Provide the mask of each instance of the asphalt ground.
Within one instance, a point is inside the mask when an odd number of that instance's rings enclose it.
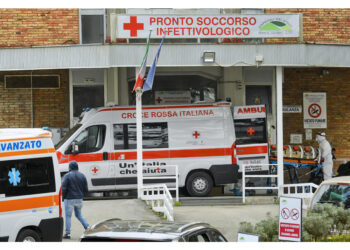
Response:
[[[278,205],[274,204],[266,205],[228,205],[222,206],[218,205],[212,206],[182,206],[174,207],[174,213],[175,221],[182,222],[206,222],[217,228],[229,241],[233,242],[237,241],[237,233],[239,229],[240,222],[246,221],[254,224],[259,221],[266,218],[268,212],[273,216],[278,215],[279,211]],[[152,211],[143,201],[136,199],[117,199],[113,200],[94,200],[84,201],[84,205],[82,211],[83,216],[87,219],[88,223],[92,225],[102,220],[113,218],[136,220],[154,220],[159,221],[162,219]],[[71,240],[64,239],[63,242],[75,242],[79,240],[84,231],[83,227],[73,214],[71,222]]]

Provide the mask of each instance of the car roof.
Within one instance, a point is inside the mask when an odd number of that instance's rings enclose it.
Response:
[[[338,177],[332,178],[322,182],[321,185],[328,184],[346,183],[350,184],[350,176],[340,176],[342,177]]]
[[[195,230],[199,230],[205,228],[213,228],[209,224],[200,222],[188,223],[175,222],[157,221],[148,221],[126,220],[121,220],[116,218],[103,221],[94,225],[92,229],[85,232],[83,237],[97,237],[118,238],[154,240],[171,240],[179,237],[182,235]]]

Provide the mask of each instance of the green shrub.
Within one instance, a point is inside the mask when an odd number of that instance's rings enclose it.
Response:
[[[239,231],[242,232],[251,233],[259,235],[259,240],[263,242],[271,242],[278,241],[278,223],[279,218],[276,216],[277,217],[272,217],[269,212],[268,214],[267,212],[267,219],[265,219],[259,222],[254,226],[249,222],[241,222],[240,225]]]
[[[302,226],[302,241],[350,241],[350,209],[344,209],[344,206],[337,206],[330,204],[318,204],[303,217]],[[240,225],[239,231],[242,232],[257,234],[260,236],[260,241],[271,242],[278,241],[278,236],[279,216],[273,217],[268,213],[266,219],[262,220],[255,225],[253,225],[249,222],[241,222]]]

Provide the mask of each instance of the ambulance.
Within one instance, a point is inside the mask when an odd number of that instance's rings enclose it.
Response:
[[[0,129],[0,241],[20,241],[24,242],[41,241],[62,241],[63,228],[63,224],[60,189],[61,181],[56,153],[51,138],[51,133],[41,129]]]
[[[179,187],[184,187],[190,196],[206,196],[211,193],[213,187],[237,182],[238,172],[237,160],[246,161],[250,157],[254,160],[267,158],[266,125],[248,123],[249,115],[266,117],[264,105],[256,106],[247,106],[237,110],[237,114],[246,113],[239,128],[240,134],[250,133],[250,137],[257,137],[265,133],[255,145],[253,139],[247,140],[241,139],[242,143],[236,140],[233,116],[233,110],[229,102],[158,106],[143,106],[142,110],[143,136],[143,176],[162,175],[170,175],[169,165],[177,165],[179,173]],[[62,174],[68,173],[68,163],[73,160],[78,162],[80,171],[84,173],[88,181],[89,191],[129,190],[137,187],[136,117],[135,107],[121,107],[117,106],[92,109],[85,112],[81,119],[56,146],[59,165]],[[160,181],[146,178],[144,184],[159,182]],[[261,131],[254,132],[255,124]],[[261,140],[265,140],[265,144],[261,146]],[[250,132],[244,132],[251,128]]]

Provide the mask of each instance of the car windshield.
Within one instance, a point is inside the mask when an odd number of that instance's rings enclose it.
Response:
[[[75,133],[82,125],[82,124],[77,123],[79,124],[76,124],[73,128],[69,130],[66,134],[58,143],[58,144],[55,145],[55,148],[56,150],[60,148],[67,140],[67,139],[71,137],[71,135]]]
[[[327,185],[322,185],[320,189],[317,193],[314,199],[312,206],[313,206],[317,203],[331,203],[337,205],[341,203],[343,203],[345,207],[346,208],[350,208],[350,185],[344,184],[329,184]]]

